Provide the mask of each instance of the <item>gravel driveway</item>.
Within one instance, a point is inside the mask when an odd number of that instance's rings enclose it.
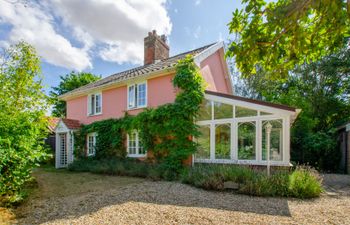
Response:
[[[186,185],[174,182],[154,182],[141,179],[121,177],[102,176],[82,173],[52,172],[39,171],[35,174],[39,183],[39,191],[25,204],[17,210],[18,224],[25,224],[350,224],[350,192],[343,191],[338,193],[335,187],[331,194],[326,193],[320,198],[312,200],[302,200],[279,198],[265,198],[240,195],[230,192],[212,192],[199,189]],[[344,176],[349,182],[350,187],[350,176]],[[327,184],[331,187],[332,183]]]

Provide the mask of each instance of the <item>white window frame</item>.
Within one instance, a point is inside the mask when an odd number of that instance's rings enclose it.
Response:
[[[96,152],[96,145],[97,133],[95,132],[93,133],[89,133],[87,136],[87,156],[95,156]],[[92,139],[92,151],[90,148],[90,136]]]
[[[130,154],[129,148],[130,146],[129,147],[130,136],[128,132],[127,137],[127,157],[136,157],[134,158],[145,157],[147,155],[147,151],[146,150],[144,154],[140,154],[140,149],[141,147],[144,148],[143,146],[140,146],[140,142],[139,133],[135,130],[129,133],[135,134],[135,146],[136,144],[135,154]]]
[[[147,81],[148,80],[140,82],[131,84],[127,86],[127,109],[130,110],[136,109],[143,108],[147,107],[147,103],[148,89]],[[145,85],[145,103],[144,105],[140,105],[138,104],[139,94],[139,86],[142,86],[140,85]],[[130,88],[133,88],[133,100],[132,104],[129,104],[130,99],[131,99],[129,91]]]
[[[87,106],[87,115],[90,116],[101,115],[102,113],[103,103],[102,92],[95,92],[97,93],[92,93],[88,95]],[[96,101],[96,96],[99,96],[100,106],[100,107],[97,106]],[[94,105],[92,109],[92,106],[92,97],[94,97]],[[101,110],[98,112],[96,112],[98,108]]]
[[[193,163],[218,163],[237,164],[260,165],[266,165],[267,161],[262,159],[262,121],[271,120],[282,120],[282,161],[270,161],[271,165],[282,166],[290,166],[290,122],[291,116],[295,113],[265,106],[224,98],[206,94],[205,96],[206,100],[211,101],[211,119],[196,122],[198,126],[209,125],[210,131],[210,157],[207,159],[202,159],[196,158],[196,154],[193,155]],[[255,136],[256,140],[255,153],[256,155],[255,160],[246,160],[238,159],[238,122],[255,122]],[[217,124],[231,124],[231,159],[215,159],[215,129]],[[218,119],[214,119],[214,101],[232,105],[233,107],[233,118]],[[257,116],[245,117],[235,117],[235,109],[238,106],[252,109],[257,111]],[[271,113],[271,115],[260,115],[260,111]]]

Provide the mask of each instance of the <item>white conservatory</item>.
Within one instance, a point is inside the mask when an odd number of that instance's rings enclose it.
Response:
[[[290,166],[290,127],[300,110],[283,105],[275,104],[267,102],[254,100],[237,96],[218,93],[216,92],[206,91],[205,96],[205,101],[203,102],[197,122],[200,128],[201,135],[196,140],[199,145],[199,148],[193,158],[194,163],[225,163],[255,165],[267,165],[266,156],[269,154],[270,159],[269,164],[276,166]],[[269,153],[265,149],[270,149]]]

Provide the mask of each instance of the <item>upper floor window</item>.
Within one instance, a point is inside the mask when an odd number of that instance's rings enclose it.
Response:
[[[90,156],[94,156],[96,152],[96,140],[97,134],[95,133],[91,133],[87,135],[87,155]]]
[[[98,115],[102,113],[102,94],[100,93],[96,93],[88,95],[88,115]]]
[[[140,108],[148,106],[147,105],[147,83],[145,82],[142,83],[134,84],[128,86],[128,109]]]

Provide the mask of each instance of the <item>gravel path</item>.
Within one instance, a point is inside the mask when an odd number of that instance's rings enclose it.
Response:
[[[84,176],[94,176],[93,180],[97,179],[96,183],[89,181],[89,186],[80,181],[74,182],[74,178],[69,179],[72,191],[64,196],[57,194],[49,195],[45,189],[50,188],[44,183],[48,176],[55,176],[55,173],[43,173],[38,175],[39,189],[38,195],[18,210],[18,224],[350,224],[350,195],[342,193],[325,194],[320,198],[312,200],[302,200],[279,198],[267,198],[253,197],[226,192],[212,192],[199,189],[183,184],[172,182],[155,182],[139,179],[130,178],[131,182],[125,182],[127,178],[102,176],[85,174]],[[123,185],[110,185],[103,190],[97,186],[106,186],[105,181],[114,184],[123,183]],[[61,185],[67,185],[62,181],[54,187],[58,193]],[[63,176],[82,176],[78,174],[67,174]]]

